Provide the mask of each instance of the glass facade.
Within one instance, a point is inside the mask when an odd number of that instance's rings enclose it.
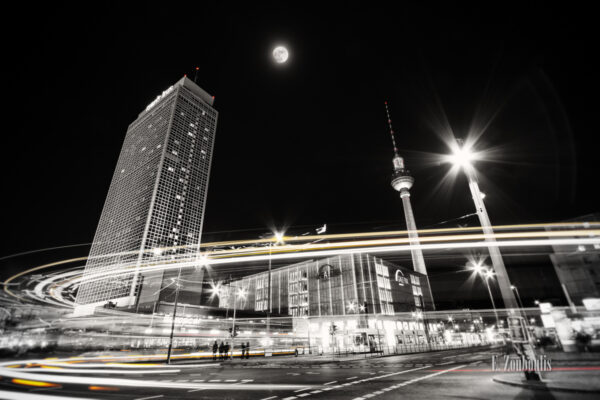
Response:
[[[216,130],[217,112],[213,107],[213,98],[185,76],[150,104],[129,127],[125,139],[84,272],[84,280],[98,273],[131,272],[110,277],[101,277],[81,285],[77,297],[78,305],[99,304],[113,301],[122,306],[134,305],[138,300],[143,303],[154,302],[172,292],[169,278],[178,271],[143,273],[144,266],[190,256],[199,249],[212,154]],[[182,273],[189,278],[202,279],[201,271],[192,270]]]
[[[308,261],[272,270],[271,275],[271,313],[275,315],[299,317],[313,317],[360,314],[370,314],[393,315],[397,313],[432,309],[432,302],[424,275],[395,265],[377,257],[366,254],[353,254]],[[252,311],[267,311],[268,303],[268,272],[261,272],[233,282],[231,286],[244,288],[245,300],[237,303],[236,308]],[[232,298],[221,296],[219,306],[225,308],[233,308]]]

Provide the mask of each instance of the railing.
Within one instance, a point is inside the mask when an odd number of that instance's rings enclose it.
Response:
[[[408,354],[438,351],[484,347],[493,344],[486,342],[476,343],[450,344],[428,343],[390,346],[379,346],[371,350],[359,351],[344,349],[346,350],[338,350],[331,352],[323,352],[322,355],[330,355],[336,357],[347,357],[351,356],[364,355],[364,358],[383,357],[381,356]],[[314,346],[310,348],[314,354],[319,354],[318,350]]]

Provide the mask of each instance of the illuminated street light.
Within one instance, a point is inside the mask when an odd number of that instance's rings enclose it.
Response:
[[[481,276],[485,282],[490,298],[493,308],[497,324],[497,328],[500,329],[500,322],[491,290],[489,283],[489,279],[493,279],[495,275],[493,271],[484,266],[482,261],[477,261],[479,262],[472,263],[471,268],[476,274]]]
[[[270,238],[276,242],[269,242],[269,253],[268,276],[267,307],[267,332],[270,332],[270,325],[271,303],[271,285],[272,255],[272,248],[273,244],[276,246],[280,244],[284,244],[284,238],[285,240],[284,232],[275,230],[272,234],[272,238]]]
[[[278,231],[274,232],[274,237],[276,241],[276,244],[283,244],[284,242],[284,233],[282,232],[276,232]]]
[[[231,353],[232,358],[233,360],[233,355],[235,339],[235,335],[236,329],[235,331],[236,311],[237,299],[240,298],[245,299],[246,297],[246,290],[242,287],[238,287],[230,283],[230,285],[229,283],[230,288],[236,288],[239,290],[235,291],[233,296],[234,298],[233,313],[231,333],[232,338]]]
[[[476,210],[483,232],[486,236],[485,240],[489,243],[488,249],[492,263],[493,269],[496,274],[498,283],[506,309],[517,309],[518,307],[515,296],[510,287],[511,286],[503,259],[495,240],[493,228],[484,203],[482,194],[479,187],[475,169],[472,164],[475,160],[481,159],[479,154],[474,152],[471,146],[461,140],[457,140],[451,147],[453,154],[447,157],[447,160],[453,164],[455,168],[462,169],[467,177],[470,189]]]
[[[515,292],[517,299],[522,310],[523,308],[524,310],[524,306],[522,301],[517,287],[513,285],[511,285],[511,289]]]
[[[447,157],[449,162],[458,167],[466,169],[472,167],[472,162],[478,158],[476,154],[472,150],[470,146],[460,143],[456,143],[452,148],[452,154]]]
[[[174,331],[175,325],[176,317],[178,302],[180,287],[180,280],[182,268],[180,266],[176,280],[174,281],[176,286],[173,313],[169,342],[166,364],[170,364],[172,351]]]
[[[356,311],[356,304],[353,302],[349,302],[348,306],[347,307],[348,311],[352,312]]]

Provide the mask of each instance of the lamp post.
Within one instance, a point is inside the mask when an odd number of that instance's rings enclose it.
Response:
[[[522,310],[523,308],[524,310],[524,306],[522,301],[517,287],[513,285],[511,285],[511,289],[514,290],[517,297],[517,299]]]
[[[497,329],[501,328],[500,327],[500,323],[499,318],[495,304],[494,300],[488,280],[493,278],[494,275],[492,271],[488,269],[483,265],[481,261],[471,263],[470,269],[472,269],[477,275],[481,276],[485,283],[488,291],[494,312],[497,324]]]
[[[245,292],[243,288],[239,288],[235,285],[232,285],[230,282],[230,287],[234,288],[238,288],[237,292],[234,291],[234,296],[233,315],[232,319],[231,338],[232,338],[231,353],[232,358],[233,360],[234,346],[234,342],[236,334],[235,321],[236,321],[237,299],[238,297],[245,298]]]
[[[429,349],[431,349],[429,341],[429,334],[427,324],[427,320],[425,319],[423,311],[417,310],[413,312],[412,311],[412,315],[415,320],[418,325],[419,320],[422,320],[423,325],[423,329],[425,336],[426,344]]]
[[[471,163],[477,159],[477,155],[471,151],[470,146],[466,144],[461,140],[457,140],[452,146],[453,154],[449,157],[449,161],[453,163],[457,168],[462,168],[468,180],[469,186],[485,239],[488,244],[488,249],[499,288],[504,302],[505,308],[509,309],[511,314],[516,312],[516,318],[511,318],[507,320],[510,327],[513,321],[522,319],[515,296],[512,289],[506,268],[504,264],[500,250],[496,243],[493,229],[483,199],[484,195],[479,188],[475,169]],[[530,361],[534,361],[536,356],[533,346],[529,340],[516,343],[513,341],[514,348],[519,355],[524,357]],[[525,371],[526,380],[541,381],[541,375],[535,371]]]
[[[483,278],[486,284],[490,298],[493,308],[497,324],[497,328],[499,331],[500,327],[500,320],[498,314],[493,297],[490,286],[489,281],[489,279],[493,279],[494,274],[491,270],[487,270],[485,271],[485,275]]]
[[[270,327],[271,305],[271,282],[272,260],[272,246],[284,243],[284,232],[275,231],[270,237],[269,246],[269,256],[268,271],[267,294],[267,322],[266,326],[267,334],[270,335]],[[264,235],[260,238],[265,237]],[[275,241],[273,244],[273,240]]]
[[[173,343],[174,331],[177,309],[179,293],[180,284],[181,268],[179,268],[177,278],[175,282],[176,289],[175,290],[175,294],[173,314],[171,327],[169,343],[166,363],[170,365],[171,359],[172,347]]]
[[[483,199],[484,196],[479,187],[475,169],[471,163],[477,159],[477,155],[473,153],[468,145],[464,144],[462,140],[458,140],[452,147],[453,153],[448,159],[458,168],[462,168],[468,180],[469,186],[485,239],[488,244],[488,249],[501,294],[506,308],[515,309],[518,307],[501,254],[496,242],[493,229]]]

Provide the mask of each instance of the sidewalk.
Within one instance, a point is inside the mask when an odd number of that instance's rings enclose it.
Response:
[[[562,364],[566,361],[566,362],[575,361],[596,361],[600,364],[600,352],[572,352],[552,351],[540,352],[537,354],[543,355],[555,362]]]
[[[329,354],[322,355],[300,355],[296,357],[292,355],[264,357],[265,356],[258,356],[247,359],[241,359],[237,358],[226,360],[220,360],[218,357],[215,362],[212,358],[203,360],[173,360],[172,365],[183,364],[197,364],[218,362],[222,365],[238,365],[242,366],[251,365],[266,365],[270,364],[275,365],[285,363],[289,365],[316,364],[342,363],[343,362],[370,359],[376,359],[379,357],[372,357],[368,356],[367,358],[362,354],[358,355],[340,356],[333,357]]]
[[[562,370],[543,373],[543,380],[539,382],[523,381],[523,373],[506,373],[494,376],[493,380],[498,383],[535,390],[572,392],[581,393],[600,393],[600,367],[588,367],[581,370],[573,371],[566,371]]]

